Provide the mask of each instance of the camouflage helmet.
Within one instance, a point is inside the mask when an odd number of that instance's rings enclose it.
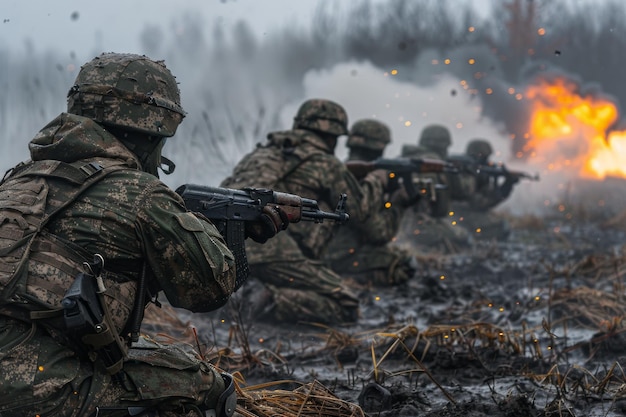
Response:
[[[143,55],[112,53],[104,53],[82,66],[72,87],[68,93],[68,113],[84,116],[104,124],[153,136],[168,137],[174,135],[185,114],[180,104],[180,92],[175,78],[161,61],[154,61]]]
[[[300,107],[294,119],[293,129],[306,129],[338,136],[348,134],[347,126],[348,122],[347,114],[344,108],[340,105],[330,100],[318,99],[311,99],[304,102]]]
[[[346,145],[350,148],[353,147],[359,147],[369,149],[376,151],[383,151],[387,145],[391,142],[391,137],[390,130],[387,125],[379,121],[371,119],[364,119],[356,122],[352,125]]]
[[[468,143],[466,150],[466,154],[476,159],[487,159],[493,152],[492,146],[487,140],[481,139],[474,139]]]
[[[429,125],[424,128],[421,133],[419,141],[419,145],[428,148],[436,148],[447,149],[451,144],[451,135],[448,129],[441,125]]]

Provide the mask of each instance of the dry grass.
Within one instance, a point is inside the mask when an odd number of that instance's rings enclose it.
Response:
[[[315,417],[323,416],[334,417],[365,417],[364,413],[358,405],[339,399],[327,388],[317,381],[305,384],[293,381],[277,381],[243,388],[238,387],[238,401],[237,412],[244,417],[273,417],[277,416],[288,417],[304,417],[308,416]],[[300,386],[292,390],[277,388],[286,384],[291,385],[295,384]]]
[[[588,286],[550,288],[546,297],[531,308],[547,308],[546,315],[541,324],[532,327],[522,324],[521,329],[501,326],[486,322],[433,325],[421,330],[409,323],[397,323],[384,328],[354,334],[320,325],[321,332],[315,335],[324,342],[320,349],[306,355],[334,356],[338,369],[343,368],[339,355],[348,348],[371,356],[371,371],[363,378],[382,384],[388,379],[424,374],[452,404],[456,400],[436,379],[423,362],[430,352],[439,349],[471,357],[488,372],[496,372],[493,364],[482,362],[480,352],[484,350],[500,351],[508,358],[524,357],[545,365],[540,370],[518,369],[513,371],[546,389],[554,391],[554,400],[546,406],[546,411],[568,416],[568,399],[587,398],[602,401],[622,399],[626,397],[626,374],[618,362],[601,369],[590,370],[581,365],[559,365],[559,359],[578,349],[589,349],[589,357],[594,355],[593,347],[606,342],[619,343],[619,339],[610,339],[625,332],[626,304],[623,299],[623,279],[626,272],[626,256],[623,251],[612,255],[588,256],[564,267],[546,269],[551,276],[586,277],[589,284],[613,288],[606,291]],[[363,412],[358,405],[339,399],[317,380],[310,383],[284,380],[246,387],[240,371],[256,367],[287,367],[289,362],[281,356],[279,345],[272,351],[265,349],[252,352],[246,334],[239,325],[232,325],[228,347],[203,352],[205,357],[217,366],[235,374],[239,396],[237,412],[243,417],[296,416],[364,416]],[[146,312],[147,327],[158,325],[160,339],[182,341],[201,347],[190,325],[181,321],[173,308],[165,306],[160,310],[149,308]],[[569,330],[575,327],[595,331],[596,336],[586,342],[568,346],[555,335],[557,329]]]

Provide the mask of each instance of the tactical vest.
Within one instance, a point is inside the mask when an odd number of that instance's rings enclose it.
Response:
[[[47,232],[45,226],[55,214],[71,204],[88,188],[112,172],[128,168],[123,162],[109,159],[89,162],[81,161],[70,164],[53,160],[34,161],[18,165],[0,182],[0,310],[8,306],[18,306],[30,312],[31,318],[37,318],[37,313],[43,313],[60,309],[60,301],[78,273],[83,271],[83,262],[90,261],[89,254],[81,253],[80,249]]]
[[[316,154],[320,154],[324,151],[312,152],[308,148],[306,153],[301,146],[304,136],[312,134],[302,130],[290,130],[288,131],[274,132],[268,135],[268,142],[263,145],[259,144],[255,150],[242,159],[235,169],[232,175],[223,181],[221,186],[232,188],[250,187],[255,188],[275,189],[276,185],[294,171],[305,161]]]

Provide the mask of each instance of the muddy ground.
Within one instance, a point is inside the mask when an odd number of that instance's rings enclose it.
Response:
[[[626,414],[626,357],[624,325],[624,280],[626,272],[626,235],[621,216],[595,218],[583,212],[570,215],[511,217],[512,233],[506,241],[480,241],[457,253],[420,255],[420,269],[415,279],[398,288],[361,288],[362,316],[357,325],[345,328],[334,328],[305,323],[290,326],[256,323],[239,313],[228,319],[225,311],[195,315],[169,309],[159,312],[158,326],[151,311],[144,329],[154,334],[158,331],[189,341],[190,329],[195,329],[202,349],[213,362],[245,379],[244,386],[268,389],[294,389],[298,383],[264,386],[254,385],[274,381],[319,382],[340,399],[358,404],[367,416],[617,416]],[[330,409],[321,415],[345,415],[349,413]],[[235,299],[226,309],[238,312]],[[174,325],[188,330],[176,335]]]

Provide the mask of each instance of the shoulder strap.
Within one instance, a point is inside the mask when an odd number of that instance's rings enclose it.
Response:
[[[301,166],[305,162],[317,155],[324,154],[324,152],[319,149],[311,147],[313,151],[302,151],[302,144],[305,142],[301,131],[285,131],[281,132],[275,132],[268,135],[268,141],[270,145],[278,148],[286,160],[290,156],[294,156],[297,158],[292,158],[292,164],[285,164],[287,169],[284,169],[276,179],[276,184],[289,176]],[[275,187],[275,183],[271,188]]]
[[[50,218],[73,202],[86,190],[94,184],[113,172],[126,169],[130,169],[123,161],[113,160],[96,161],[87,162],[67,163],[59,161],[38,161],[34,162],[14,173],[14,177],[27,176],[31,176],[54,177],[66,180],[78,186],[70,196],[61,204],[46,214],[39,228],[40,231]]]

